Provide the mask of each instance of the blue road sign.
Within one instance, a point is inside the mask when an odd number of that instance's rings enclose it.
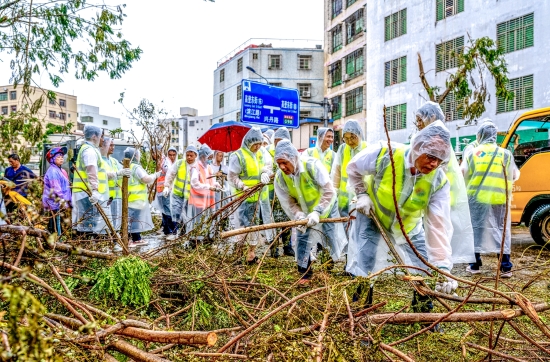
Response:
[[[248,80],[242,80],[241,115],[241,120],[246,123],[258,124],[279,127],[299,128],[299,116],[300,112],[299,97],[299,93],[297,89],[292,89],[273,86]]]

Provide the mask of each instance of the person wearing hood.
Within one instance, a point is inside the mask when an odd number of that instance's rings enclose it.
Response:
[[[111,214],[114,230],[120,230],[122,218],[122,193],[121,189],[122,181],[122,176],[108,178],[109,191],[109,195]],[[102,158],[105,164],[105,167],[108,174],[113,173],[118,173],[118,171],[124,169],[121,163],[113,157],[109,156],[114,153],[114,143],[112,138],[104,137],[102,145],[99,147]]]
[[[147,186],[153,183],[161,173],[160,171],[149,175],[140,164],[140,159],[141,153],[137,148],[127,147],[124,152],[124,157],[131,160],[130,168],[131,172],[131,176],[128,183],[128,221],[129,219],[128,232],[130,233],[132,240],[128,245],[129,249],[135,247],[142,245],[149,243],[141,238],[141,233],[152,230],[154,226],[149,205]],[[122,227],[126,227],[124,224]]]
[[[225,153],[221,151],[215,150],[213,160],[211,166],[212,174],[216,176],[216,180],[221,187],[221,191],[215,191],[215,202],[214,209],[216,210],[224,206],[228,201],[221,201],[229,196],[227,192],[227,180],[228,168],[224,160]]]
[[[306,153],[310,157],[320,160],[327,170],[330,176],[332,168],[333,162],[335,158],[335,152],[331,148],[334,141],[334,132],[332,128],[320,127],[317,131],[317,141],[315,146],[307,149]]]
[[[466,187],[459,164],[451,145],[449,145],[450,149],[450,153],[449,162],[442,167],[450,184],[451,208],[451,220],[453,227],[453,231],[451,241],[453,263],[470,263],[474,262],[474,239],[469,207],[466,192]],[[434,102],[428,101],[416,111],[417,128],[421,130],[431,124],[437,123],[440,127],[444,127],[445,116],[439,104]]]
[[[174,233],[176,229],[176,224],[172,219],[170,207],[170,196],[164,196],[163,192],[165,188],[166,177],[169,169],[177,162],[178,156],[177,150],[173,147],[168,148],[167,156],[163,155],[161,146],[158,146],[154,154],[154,158],[156,162],[157,170],[161,173],[157,179],[156,188],[156,197],[158,205],[161,210],[162,218],[162,224],[161,222],[162,229],[159,231],[166,235],[170,235]]]
[[[189,221],[189,201],[191,193],[191,168],[195,166],[198,153],[196,146],[191,145],[186,148],[185,158],[176,161],[174,165],[170,167],[167,173],[164,186],[163,196],[170,197],[170,207],[172,219],[177,225],[175,232],[167,237],[168,241],[175,240],[180,235],[185,233],[186,229],[186,225]]]
[[[490,253],[496,253],[498,258],[501,251],[503,234],[505,232],[502,261],[500,267],[502,278],[511,278],[513,265],[510,259],[511,247],[511,213],[512,187],[514,182],[519,179],[520,173],[515,163],[513,155],[509,150],[497,146],[497,126],[488,119],[482,123],[477,132],[476,139],[479,144],[468,153],[462,164],[463,172],[467,187],[467,192],[474,234],[475,252],[475,262],[470,264],[466,270],[472,274],[481,273],[480,267],[482,266],[481,254]]]
[[[130,169],[121,169],[116,172],[108,171],[106,163],[102,158],[99,148],[102,144],[103,140],[102,129],[93,125],[86,125],[83,131],[85,140],[79,150],[75,166],[76,171],[74,175],[73,184],[72,204],[73,208],[72,213],[72,222],[78,232],[97,234],[105,234],[107,230],[106,222],[99,212],[97,208],[101,208],[108,221],[112,224],[112,218],[111,209],[109,201],[110,195],[108,180],[121,176],[130,177]]]
[[[336,194],[325,166],[317,159],[305,156],[301,157],[299,153],[289,140],[283,140],[276,145],[275,160],[279,168],[275,177],[275,191],[283,209],[289,218],[293,220],[308,219],[307,225],[298,228],[297,243],[297,258],[298,270],[301,275],[300,284],[306,284],[312,276],[311,262],[315,260],[313,249],[321,238],[326,238],[333,262],[337,261],[342,255],[347,242],[342,224],[338,223],[320,223],[320,219],[338,217],[337,202]]]
[[[50,214],[48,225],[48,231],[53,234],[60,236],[62,231],[61,226],[61,211],[70,207],[71,199],[71,192],[69,180],[67,172],[61,167],[64,161],[64,157],[67,153],[67,147],[54,147],[47,152],[46,159],[50,165],[44,176],[44,186],[42,198],[42,202],[45,212]]]
[[[367,147],[367,143],[364,140],[362,129],[356,120],[350,119],[345,123],[342,131],[344,144],[340,145],[332,166],[331,176],[334,187],[338,193],[338,207],[341,218],[349,216],[350,207],[350,203],[355,197],[354,193],[348,186],[348,179],[347,166],[351,159],[361,151]]]
[[[271,176],[273,173],[271,158],[262,149],[263,136],[261,130],[256,127],[252,127],[243,138],[241,147],[230,156],[228,168],[229,172],[228,177],[229,181],[236,190],[240,191],[244,191],[259,184],[268,185],[271,181]],[[242,202],[237,211],[238,216],[235,220],[238,228],[250,226],[255,224],[255,216],[259,216],[264,224],[272,223],[271,212],[271,208],[268,189],[265,185],[260,192],[255,193]],[[245,237],[249,245],[246,261],[251,264],[257,261],[255,250],[259,240],[259,232],[247,233]],[[266,240],[270,245],[273,241],[274,237],[272,230],[265,230]],[[255,211],[259,202],[259,212]]]
[[[395,173],[394,177],[387,143],[379,142],[368,147],[353,158],[347,168],[350,186],[354,189],[357,195],[357,217],[352,227],[348,249],[347,271],[356,276],[366,276],[388,266],[388,255],[389,249],[376,225],[370,218],[370,211],[373,211],[404,263],[425,269],[426,265],[417,256],[409,245],[402,231],[396,215],[396,209],[394,201],[394,184],[398,208],[406,234],[419,254],[430,263],[450,273],[453,267],[451,243],[452,229],[450,214],[450,185],[441,166],[448,161],[451,153],[449,131],[440,124],[435,123],[426,127],[415,136],[410,146],[397,143],[391,143]],[[413,308],[417,311],[430,312],[432,305],[428,297],[419,295],[415,292],[413,299]],[[450,294],[457,288],[457,282],[451,277],[442,282],[437,282],[436,290]],[[372,286],[367,296],[368,304],[372,303]]]

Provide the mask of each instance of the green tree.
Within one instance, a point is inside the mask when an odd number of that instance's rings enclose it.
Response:
[[[483,74],[487,73],[493,78],[496,88],[496,96],[508,99],[514,98],[513,92],[508,91],[506,87],[508,80],[508,71],[503,51],[499,49],[495,41],[486,36],[478,39],[469,39],[469,45],[455,52],[451,52],[448,56],[456,58],[457,67],[455,73],[449,75],[446,81],[446,87],[442,92],[440,87],[432,86],[427,81],[421,56],[418,52],[419,77],[431,101],[442,103],[452,92],[457,102],[457,108],[462,111],[463,116],[468,122],[481,116],[486,110],[485,103],[491,99],[487,91],[487,84]]]

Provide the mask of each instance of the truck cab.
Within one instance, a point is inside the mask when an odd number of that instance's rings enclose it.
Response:
[[[547,245],[550,239],[550,112],[550,107],[546,107],[527,112],[514,121],[500,146],[506,148],[512,152],[516,163],[521,173],[520,178],[513,185],[511,205],[511,222],[517,224],[522,222],[529,226],[531,235],[536,243],[540,245]]]

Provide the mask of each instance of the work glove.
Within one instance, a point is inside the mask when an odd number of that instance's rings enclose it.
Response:
[[[92,194],[89,198],[89,200],[92,205],[96,205],[98,203],[102,196],[103,195],[96,190],[94,190],[93,192],[92,190]]]
[[[235,185],[235,187],[237,190],[241,190],[244,191],[244,186],[245,188],[244,182],[242,180],[238,180]]]
[[[443,282],[437,282],[436,284],[435,291],[447,294],[453,294],[455,290],[456,290],[458,286],[458,282],[450,277],[446,277],[447,281]],[[443,269],[447,270],[447,268],[441,268],[439,269]]]
[[[117,171],[117,176],[131,177],[131,169],[129,168],[124,168]]]
[[[297,220],[301,220],[306,219],[306,217],[305,213],[301,212],[299,212],[295,214],[295,219]],[[307,225],[301,225],[296,227],[296,229],[300,231],[301,233],[305,233],[307,229]]]
[[[262,173],[260,177],[262,183],[264,184],[268,184],[270,181],[270,176],[266,173]]]
[[[314,211],[307,216],[308,222],[306,226],[309,227],[313,227],[317,225],[319,223],[320,219],[320,214],[316,211]]]
[[[166,185],[163,190],[162,195],[163,197],[167,197],[169,196],[171,191],[170,187],[166,187]]]
[[[357,211],[362,213],[367,216],[369,216],[369,213],[371,209],[375,209],[372,201],[368,195],[366,194],[360,194],[362,195],[358,195],[356,209]]]

